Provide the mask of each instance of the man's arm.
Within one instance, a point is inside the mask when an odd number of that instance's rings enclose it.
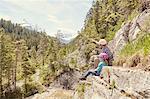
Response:
[[[97,41],[91,38],[90,40],[94,43],[98,45],[99,45]]]

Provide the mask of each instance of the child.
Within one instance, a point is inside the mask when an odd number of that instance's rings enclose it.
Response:
[[[88,71],[84,74],[83,75],[80,79],[81,80],[86,80],[87,77],[91,74],[95,76],[99,76],[101,71],[103,67],[103,66],[107,66],[108,64],[107,59],[108,61],[108,55],[105,53],[100,53],[99,57],[98,55],[100,61],[96,69],[94,70],[90,70]]]
[[[107,46],[107,41],[104,39],[100,39],[99,42],[98,42],[93,39],[90,40],[93,40],[91,41],[95,43],[100,47],[96,49],[99,51],[101,52],[99,53],[106,53],[108,56],[108,65],[111,66],[112,66],[113,56],[113,54]],[[98,58],[96,57],[94,60],[94,66],[97,66],[99,62]]]

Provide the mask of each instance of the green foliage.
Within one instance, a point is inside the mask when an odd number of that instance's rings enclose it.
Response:
[[[132,43],[129,43],[121,50],[120,55],[123,56],[130,56],[134,54],[135,53],[140,51],[142,54],[144,52],[145,55],[148,55],[150,52],[150,43],[149,45],[150,39],[150,34],[148,33],[147,32],[144,36],[138,37],[140,38],[136,41]]]
[[[116,88],[117,86],[116,85],[116,81],[113,79],[111,84],[110,87],[112,90]]]
[[[90,57],[90,53],[94,50],[95,46],[93,43],[90,43],[86,45],[84,51],[85,54],[87,59],[91,58]]]
[[[5,93],[5,99],[21,99],[23,97],[23,93],[20,87],[18,87],[15,89],[7,90]]]
[[[90,38],[94,38],[92,39],[98,40],[102,38],[104,38],[108,41],[112,40],[116,32],[120,29],[121,25],[129,20],[133,19],[137,14],[138,16],[138,10],[141,5],[139,1],[140,0],[94,0],[92,6],[87,14],[85,21],[84,27],[83,27],[79,33],[79,35],[69,44],[73,44],[71,45],[76,47],[73,48],[78,49],[80,49],[81,46],[88,45],[85,43],[89,41],[87,40]],[[76,46],[77,45],[79,46]]]
[[[66,65],[63,63],[66,56],[76,50],[82,51],[88,61],[89,57],[90,59],[90,54],[96,46],[89,41],[89,38],[93,38],[97,40],[104,38],[109,41],[112,40],[115,34],[120,28],[123,23],[133,19],[138,13],[138,9],[143,4],[140,4],[139,0],[94,0],[92,6],[87,14],[85,21],[84,26],[79,33],[79,35],[67,45],[63,45],[55,38],[48,36],[45,32],[28,29],[19,25],[20,24],[14,24],[10,22],[12,21],[7,21],[3,19],[0,20],[0,28],[4,28],[0,32],[0,62],[0,97],[3,93],[3,87],[5,83],[9,88],[11,84],[14,85],[14,81],[16,82],[19,80],[24,80],[24,92],[25,96],[29,96],[33,92],[29,90],[39,90],[43,89],[42,87],[38,88],[36,87],[41,85],[31,82],[31,76],[36,73],[36,69],[40,69],[40,82],[45,85],[49,85],[59,74],[68,69],[70,69],[70,65]],[[131,55],[138,51],[142,51],[146,56],[150,51],[150,35],[145,35],[138,39],[136,42],[127,44],[126,47],[119,53],[123,56]],[[77,62],[73,57],[70,61],[70,64],[73,65],[71,68],[76,68]],[[81,84],[77,89],[81,92],[85,92],[85,84]],[[87,65],[79,68],[83,69],[87,69],[90,65]],[[14,75],[18,75],[16,81]],[[144,30],[148,30],[146,27]],[[12,80],[12,83],[9,82]],[[15,43],[19,43],[18,45]],[[12,74],[13,76],[11,80]]]
[[[62,48],[59,50],[57,55],[58,59],[64,59],[67,53],[67,48],[63,47],[65,48]]]
[[[55,71],[55,67],[53,66],[54,67],[51,66],[47,67],[43,67],[41,72],[40,73],[39,77],[40,75],[40,81],[43,85],[48,86],[49,86],[50,82],[51,84],[52,82],[56,76]]]
[[[38,93],[42,93],[42,92],[46,91],[45,85],[44,87],[41,83],[37,82],[32,83],[35,84],[36,88],[38,92]]]
[[[72,64],[76,64],[77,63],[75,59],[73,58],[72,57],[70,63]]]
[[[114,37],[116,32],[120,29],[122,24],[123,24],[124,20],[123,18],[120,18],[120,21],[119,19],[115,26],[111,26],[109,27],[108,34],[105,39],[108,41],[112,40]],[[119,17],[121,17],[120,15]]]
[[[77,66],[77,60],[75,58],[71,58],[70,61],[69,67],[72,68],[76,68]]]
[[[90,90],[87,88],[91,88],[91,83],[79,83],[81,84],[77,85],[76,90],[76,92],[79,94],[77,95],[81,97],[81,99],[85,98],[84,97],[85,90]]]
[[[29,82],[23,85],[23,90],[22,91],[24,95],[24,97],[28,97],[38,92],[37,87],[36,89],[36,84],[34,83],[29,83]],[[26,85],[26,89],[25,87]]]
[[[83,94],[85,91],[85,85],[86,87],[85,83],[81,83],[83,84],[79,84],[76,89],[79,93]]]
[[[20,26],[17,23],[16,25],[12,24],[9,20],[9,26],[7,26],[8,21],[1,19],[0,24],[0,29],[2,26],[3,30],[2,32],[4,39],[2,40],[3,44],[3,50],[0,50],[2,52],[0,56],[2,60],[1,61],[1,65],[0,65],[2,68],[0,71],[1,76],[0,83],[1,88],[3,88],[3,82],[8,84],[8,87],[10,87],[11,83],[18,82],[16,81],[24,80],[24,92],[25,96],[28,96],[34,93],[29,89],[34,89],[36,88],[33,86],[29,87],[31,86],[33,82],[31,82],[33,79],[33,81],[36,79],[32,78],[31,80],[32,74],[33,76],[36,72],[36,69],[41,69],[41,74],[44,74],[42,75],[43,76],[39,75],[41,78],[41,82],[49,84],[54,80],[55,76],[59,74],[58,71],[59,70],[63,70],[64,67],[59,64],[54,67],[53,69],[43,68],[44,67],[47,65],[51,64],[52,62],[58,60],[56,59],[61,59],[58,54],[60,54],[62,58],[64,55],[62,49],[60,51],[60,44],[57,39],[47,36],[46,34],[24,28]],[[17,77],[12,76],[12,73],[16,75]],[[0,92],[2,95],[3,93],[3,89]],[[12,79],[9,77],[13,77],[12,82],[10,80]],[[27,84],[30,82],[30,84],[31,85]],[[18,70],[15,72],[13,71]],[[51,78],[47,78],[50,77],[51,75]],[[16,79],[16,80],[13,79],[17,78]],[[66,50],[65,48],[64,51]],[[61,53],[56,53],[59,52]],[[40,89],[43,87],[39,88]],[[1,32],[0,34],[1,36]]]
[[[14,24],[10,21],[7,21],[3,19],[0,19],[0,28],[3,28],[5,32],[11,36],[13,40],[19,40],[24,39],[27,43],[28,47],[31,48],[31,46],[35,46],[37,47],[39,43],[39,42],[42,38],[43,37],[45,36],[45,32],[39,32],[35,30],[28,29],[24,27],[23,27],[19,24]]]
[[[1,28],[0,30],[0,98],[3,97],[3,90],[4,90],[3,88],[4,84],[7,84],[6,88],[7,86],[7,88],[10,87],[12,80],[13,82],[13,77],[11,75],[14,65],[14,52],[13,54],[14,50],[13,42],[10,41],[12,41],[10,37],[8,36],[10,35],[4,35],[4,32]]]

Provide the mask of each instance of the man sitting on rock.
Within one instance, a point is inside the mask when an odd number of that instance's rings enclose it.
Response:
[[[108,64],[108,60],[107,62],[108,58],[108,55],[105,53],[100,53],[102,54],[98,55],[99,61],[100,61],[96,69],[94,70],[90,70],[83,74],[81,78],[79,79],[82,80],[86,80],[87,77],[91,74],[95,76],[99,76],[101,71],[103,67],[103,66],[107,66]]]
[[[100,39],[100,41],[98,42],[93,39],[91,39],[92,42],[98,45],[97,51],[100,53],[106,53],[108,56],[108,66],[112,66],[113,56],[112,52],[110,50],[107,46],[107,41],[104,39]],[[94,67],[98,67],[97,66],[99,62],[99,60],[97,56],[99,55],[95,55],[91,57],[94,57]]]

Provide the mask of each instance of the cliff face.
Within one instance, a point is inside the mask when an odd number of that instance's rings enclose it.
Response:
[[[150,97],[150,73],[145,71],[137,70],[126,69],[115,67],[104,67],[102,71],[102,77],[88,77],[87,81],[86,81],[79,84],[83,84],[84,83],[85,87],[83,88],[85,88],[83,93],[83,97],[77,95],[81,94],[77,90],[76,93],[74,96],[75,99],[83,98],[86,99],[149,99]],[[87,85],[91,84],[90,85],[90,86]]]
[[[130,42],[134,42],[138,37],[140,35],[145,35],[140,33],[144,32],[146,33],[150,31],[150,29],[148,23],[147,23],[150,19],[150,10],[148,10],[150,9],[146,10],[140,14],[136,16],[133,20],[126,23],[122,25],[122,26],[115,35],[115,36],[112,41],[109,42],[109,46],[112,51],[116,57],[116,55],[117,55],[119,51],[121,51],[126,44]]]

